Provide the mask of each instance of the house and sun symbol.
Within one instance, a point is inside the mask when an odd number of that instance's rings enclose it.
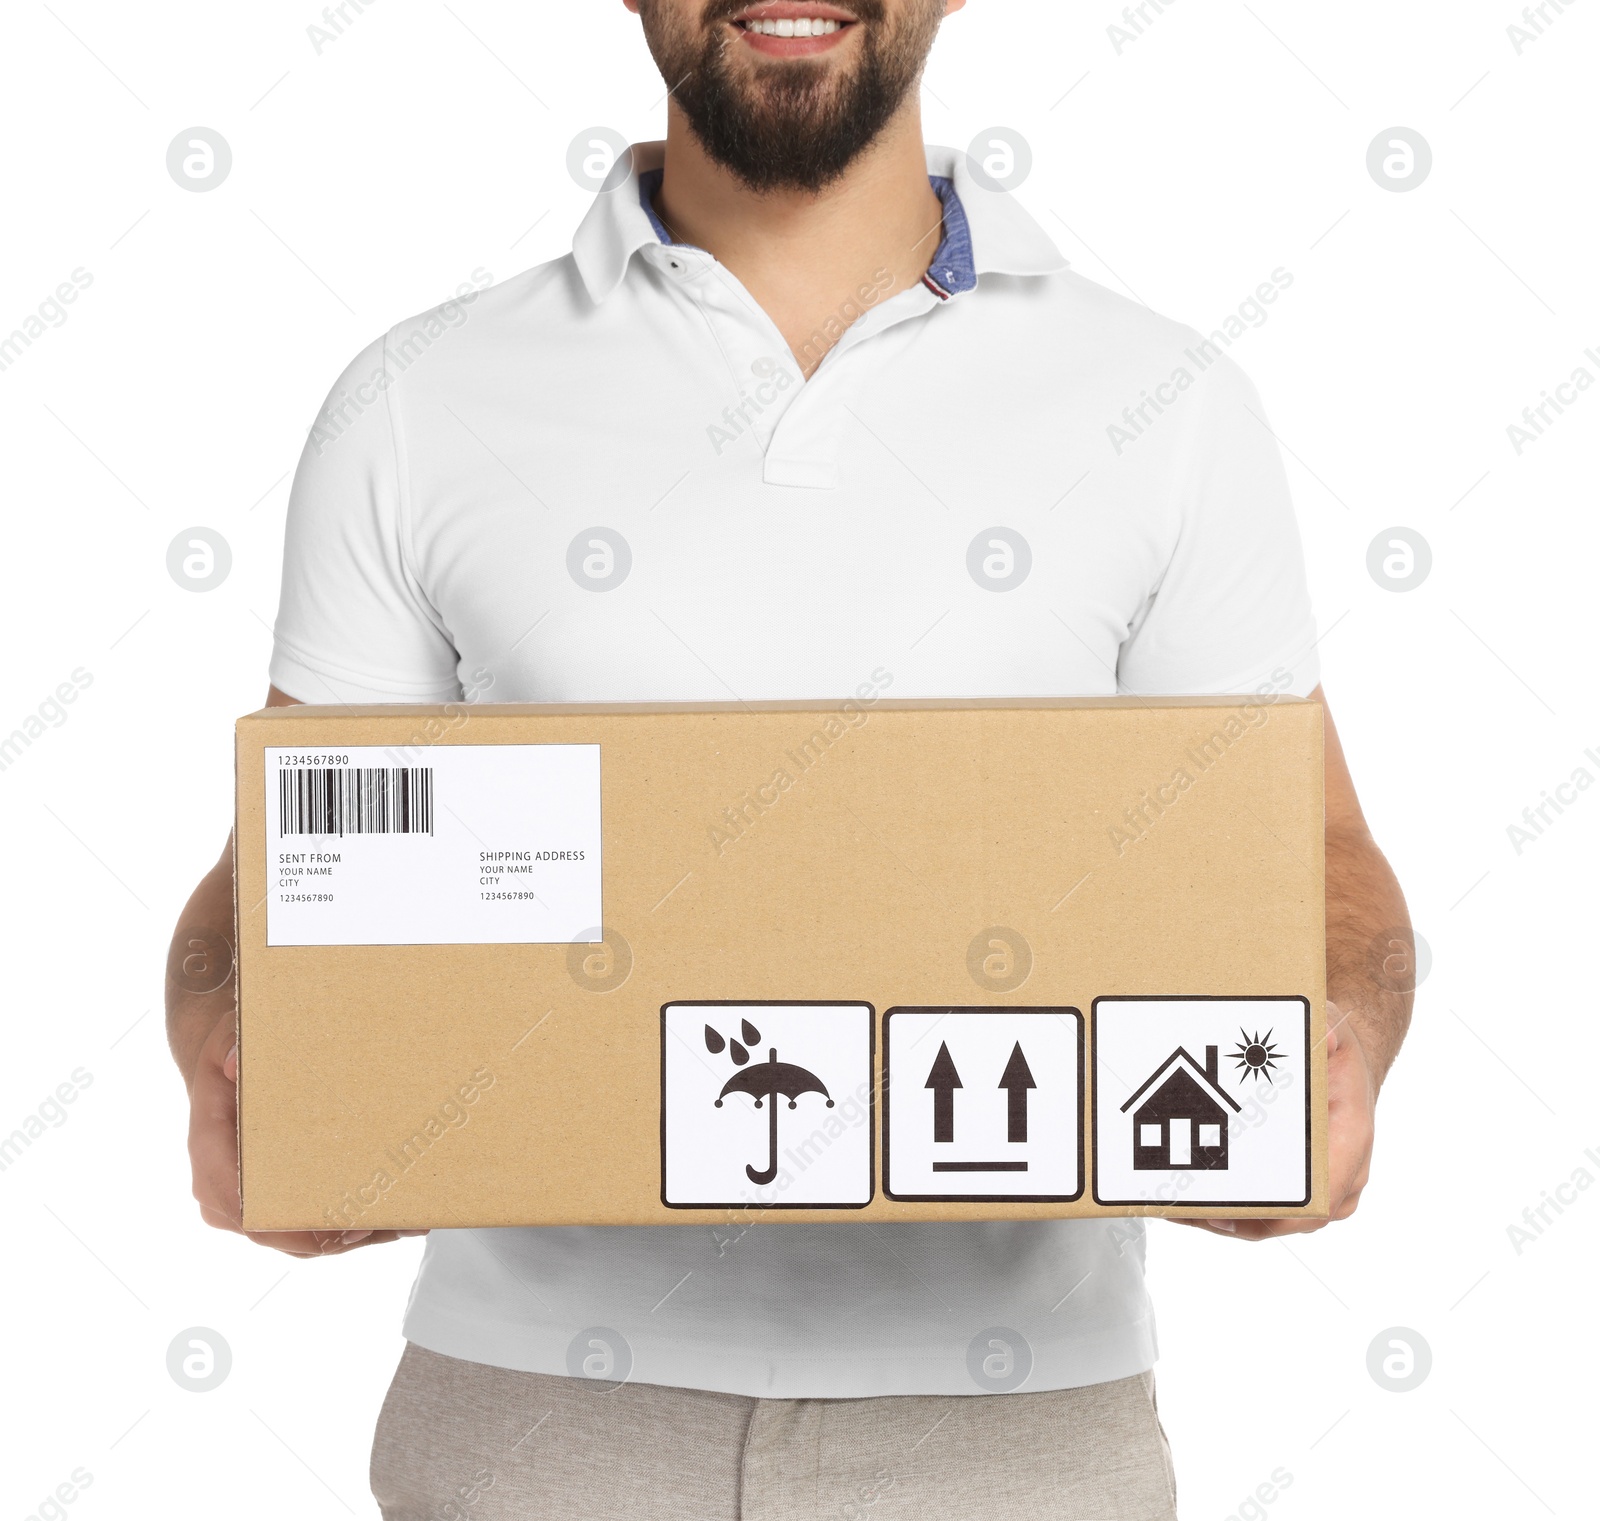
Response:
[[[1272,1042],[1273,1031],[1269,1029],[1265,1036],[1258,1034],[1248,1034],[1240,1027],[1241,1044],[1229,1054],[1238,1066],[1238,1080],[1242,1084],[1247,1075],[1255,1082],[1265,1077],[1270,1085],[1280,1052]]]
[[[1133,1167],[1138,1170],[1198,1169],[1224,1171],[1229,1167],[1229,1142],[1233,1127],[1229,1111],[1239,1115],[1242,1106],[1219,1082],[1219,1046],[1210,1043],[1203,1045],[1204,1061],[1198,1061],[1184,1046],[1178,1046],[1120,1108],[1125,1113],[1132,1111]],[[1250,1033],[1240,1027],[1240,1044],[1229,1053],[1236,1065],[1236,1083],[1242,1088],[1248,1078],[1252,1088],[1265,1079],[1270,1089],[1284,1055],[1273,1041],[1273,1031]]]

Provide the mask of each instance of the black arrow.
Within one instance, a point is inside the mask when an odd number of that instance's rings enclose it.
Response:
[[[1027,1141],[1027,1092],[1036,1085],[1018,1041],[1014,1047],[998,1086],[1008,1091],[1008,1142],[1021,1143]]]
[[[946,1045],[942,1043],[924,1087],[934,1090],[934,1140],[936,1142],[953,1142],[953,1091],[963,1086]]]

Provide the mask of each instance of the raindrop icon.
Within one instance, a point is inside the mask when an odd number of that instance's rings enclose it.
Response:
[[[743,1019],[741,1031],[745,1046],[755,1046],[760,1042],[761,1036],[759,1030],[747,1019]]]
[[[714,1054],[720,1053],[724,1048],[726,1044],[723,1037],[713,1028],[708,1023],[705,1027],[705,1041],[708,1051]]]
[[[735,1063],[742,1066],[749,1061],[749,1051],[737,1040],[732,1040],[730,1044],[732,1057]]]

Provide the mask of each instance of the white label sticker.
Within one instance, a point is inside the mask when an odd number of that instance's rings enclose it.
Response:
[[[1094,1005],[1095,1092],[1094,1137],[1095,1197],[1102,1204],[1143,1203],[1300,1206],[1310,1201],[1310,1134],[1309,1006],[1305,998],[1195,998],[1101,998]]]
[[[892,1198],[947,1200],[1072,1200],[1082,1195],[1081,1104],[1082,1016],[1074,1009],[933,1009],[891,1009],[885,1017],[885,1191]]]
[[[269,748],[265,755],[268,944],[273,946],[564,943],[597,941],[602,923],[600,750],[598,745],[438,745],[422,751],[367,747],[302,751]]]
[[[663,1008],[662,1096],[663,1202],[673,1207],[861,1207],[873,1193],[872,1010],[868,1004],[740,1003],[670,1003]]]

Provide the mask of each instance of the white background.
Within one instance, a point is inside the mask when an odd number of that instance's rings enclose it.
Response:
[[[1155,1224],[1149,1255],[1161,1326],[1160,1390],[1187,1517],[1228,1517],[1279,1466],[1294,1476],[1267,1515],[1577,1516],[1591,1508],[1599,1190],[1588,1191],[1518,1256],[1506,1228],[1600,1148],[1594,1089],[1593,875],[1600,797],[1590,792],[1518,856],[1505,829],[1600,744],[1593,671],[1597,393],[1518,458],[1505,429],[1600,343],[1594,272],[1594,96],[1600,10],[1575,5],[1519,57],[1506,35],[1516,0],[1181,1],[1118,56],[1107,37],[1117,0],[973,0],[935,49],[924,98],[930,139],[961,144],[997,122],[1026,134],[1036,166],[1020,193],[1083,273],[1208,330],[1281,265],[1295,282],[1235,352],[1258,383],[1290,460],[1322,626],[1326,685],[1371,817],[1435,954],[1411,1039],[1382,1099],[1374,1180],[1357,1218],[1317,1235],[1255,1247]],[[641,138],[660,134],[662,88],[621,1],[381,0],[318,57],[305,35],[316,5],[20,0],[6,9],[0,330],[9,331],[80,265],[94,284],[0,380],[6,571],[0,725],[8,732],[80,665],[94,685],[0,781],[9,983],[0,1126],[18,1124],[79,1066],[94,1084],[0,1181],[7,1226],[4,1511],[21,1517],[80,1464],[95,1478],[70,1513],[87,1517],[367,1517],[366,1444],[400,1345],[397,1328],[419,1243],[294,1263],[201,1227],[187,1193],[183,1092],[164,1050],[158,1004],[166,939],[180,903],[222,843],[230,808],[230,721],[263,697],[288,473],[326,388],[361,344],[487,269],[497,280],[564,251],[587,199],[564,170],[568,142],[595,123]],[[214,1326],[233,1345],[234,1371],[214,1394],[181,1392],[164,1371],[168,1340],[190,1325]],[[1380,190],[1364,167],[1373,136],[1398,123],[1423,132],[1436,154],[1431,179],[1407,195]],[[219,190],[192,195],[166,175],[167,143],[195,123],[223,132],[236,162]],[[1382,591],[1365,570],[1368,542],[1396,523],[1428,537],[1435,569],[1414,592]],[[235,567],[215,592],[187,593],[164,570],[171,537],[199,523],[228,539]],[[1432,1344],[1432,1376],[1405,1395],[1379,1389],[1365,1370],[1368,1342],[1399,1324]]]

